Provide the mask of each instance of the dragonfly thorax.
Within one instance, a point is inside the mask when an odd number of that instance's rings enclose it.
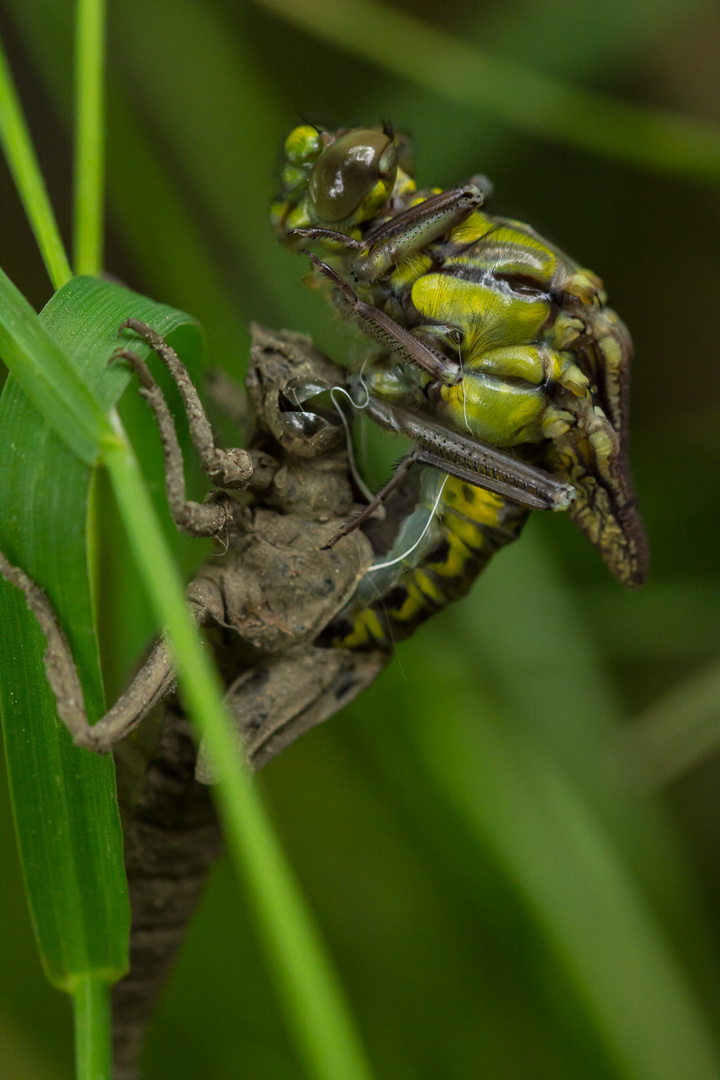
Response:
[[[407,143],[387,130],[360,129],[332,134],[306,126],[295,130],[286,142],[282,189],[272,215],[277,233],[287,245],[309,247],[314,282],[328,288],[337,308],[370,338],[363,366],[366,389],[378,406],[369,412],[374,420],[413,439],[419,449],[411,460],[448,473],[451,479],[433,511],[441,520],[454,520],[459,512],[448,501],[468,483],[526,508],[566,509],[623,583],[639,585],[646,574],[647,552],[626,458],[627,390],[632,346],[625,326],[608,306],[602,281],[524,223],[489,214],[484,206],[489,184],[477,177],[454,189],[419,189],[405,170]],[[485,496],[466,496],[461,513],[468,551],[490,551],[501,533],[487,522]],[[431,604],[453,590],[427,586],[419,563],[413,581]],[[463,560],[465,578],[478,570],[474,553]],[[553,484],[563,489],[559,501]]]

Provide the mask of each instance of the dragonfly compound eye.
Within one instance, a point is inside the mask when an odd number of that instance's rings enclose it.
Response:
[[[397,161],[393,142],[385,133],[368,130],[358,130],[338,137],[322,154],[313,168],[309,185],[309,192],[319,220],[331,223],[347,222],[354,223],[369,219],[389,197],[393,189],[397,173]]]

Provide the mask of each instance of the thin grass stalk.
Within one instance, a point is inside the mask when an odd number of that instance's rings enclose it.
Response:
[[[221,779],[216,794],[229,847],[239,872],[245,879],[291,1033],[310,1076],[319,1080],[370,1080],[371,1073],[350,1012],[316,926],[274,834],[261,801],[249,775],[222,704],[220,684],[194,630],[184,600],[182,587],[154,514],[137,465],[117,417],[112,414],[118,438],[104,441],[104,457],[129,540],[159,622],[166,627],[178,672],[182,695],[189,713],[206,742]]]
[[[102,270],[103,254],[104,149],[105,143],[104,70],[106,11],[104,0],[77,0],[75,50],[75,122],[73,258],[76,274],[96,275]]]
[[[96,974],[89,974],[78,978],[72,994],[74,1015],[76,1080],[111,1080],[112,1058],[111,1018],[109,986]]]
[[[73,276],[50,202],[16,89],[3,47],[0,42],[0,142],[43,260],[54,288],[58,289]]]

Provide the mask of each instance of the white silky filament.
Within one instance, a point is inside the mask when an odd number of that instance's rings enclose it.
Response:
[[[406,559],[419,545],[422,541],[429,529],[436,512],[446,484],[449,477],[446,475],[443,480],[434,503],[422,532],[416,541],[405,552],[393,559],[380,564],[373,564],[366,572],[371,573],[391,567]]]
[[[330,396],[333,404],[340,417],[345,433],[349,467],[354,480],[357,486],[369,503],[374,497],[362,478],[357,468],[351,433],[347,419],[338,401],[335,396],[336,392],[344,395],[355,409],[365,409],[370,401],[370,396],[364,383],[362,383],[366,396],[365,404],[358,405],[347,390],[340,386],[330,388]]]
[[[467,388],[464,379],[464,374],[461,349],[459,346],[458,351],[458,357],[461,373],[461,380],[463,396],[463,405],[464,423],[470,435],[474,435],[469,423],[467,411]]]

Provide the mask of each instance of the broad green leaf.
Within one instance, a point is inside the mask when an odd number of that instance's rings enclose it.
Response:
[[[99,717],[104,708],[87,565],[86,524],[90,469],[67,445],[75,441],[85,457],[90,457],[91,438],[108,426],[104,411],[117,399],[129,377],[122,365],[107,365],[117,342],[117,328],[130,314],[148,321],[167,336],[180,328],[197,336],[197,328],[188,317],[116,285],[80,277],[55,294],[38,319],[25,307],[19,320],[7,290],[0,312],[3,340],[10,341],[20,372],[41,373],[47,393],[41,400],[57,426],[75,421],[85,440],[62,439],[35,408],[17,382],[10,378],[0,401],[0,545],[11,562],[20,566],[45,589],[67,633],[81,675],[89,717]],[[50,981],[70,991],[78,977],[98,971],[109,981],[115,981],[127,967],[128,912],[112,761],[75,748],[58,720],[42,664],[45,642],[19,591],[0,581],[0,701],[17,836],[39,950]],[[82,386],[82,391],[52,400],[52,387]]]
[[[97,456],[100,438],[110,432],[108,421],[98,403],[94,399],[69,361],[29,304],[5,274],[0,269],[0,355],[29,399],[51,423],[55,432],[66,444],[70,451],[86,465],[92,464]],[[65,288],[74,288],[72,281]]]
[[[72,783],[78,772],[111,766],[71,747],[67,734],[55,720],[42,668],[42,639],[15,592],[5,587],[15,605],[14,634],[8,648],[27,658],[20,684],[13,680],[14,663],[2,671],[7,753],[18,835],[45,970],[56,984],[72,990],[79,984],[78,1001],[97,1000],[96,983],[78,979],[89,970],[99,970],[111,980],[122,973],[127,924],[118,823],[111,774],[94,786]],[[371,1073],[318,933],[285,860],[220,709],[220,686],[197,638],[184,602],[181,582],[166,550],[129,445],[111,432],[101,445],[129,538],[159,619],[165,624],[176,656],[180,684],[191,718],[196,720],[222,773],[217,795],[227,828],[229,848],[247,877],[268,952],[300,1053],[315,1076],[329,1079],[339,1075],[366,1080]],[[7,521],[0,520],[0,540],[12,562],[18,563],[45,588],[69,634],[79,668],[91,676],[85,693],[91,717],[101,712],[101,700],[84,537],[89,472],[47,429],[39,460],[32,451],[42,440],[40,430],[25,454],[13,455],[7,487]],[[130,315],[150,323],[168,340],[189,318],[108,283],[80,277],[55,296],[42,315],[46,327],[77,364],[81,376],[101,408],[108,408],[127,379],[126,371],[107,365],[118,325]],[[31,407],[20,399],[20,408],[11,409],[10,441],[19,447],[32,424]],[[22,530],[23,519],[37,526],[54,498],[42,544],[39,529]],[[33,689],[44,694],[45,715],[32,711]],[[22,652],[19,634],[34,632],[32,654]],[[96,847],[112,833],[112,850],[97,857]],[[21,392],[11,386],[2,397],[14,406]],[[51,727],[56,741],[48,752],[47,727]],[[34,767],[28,771],[28,747],[34,752]],[[41,885],[49,877],[54,881],[52,893]],[[65,533],[72,533],[72,549],[65,541]],[[49,834],[47,821],[58,824]]]

